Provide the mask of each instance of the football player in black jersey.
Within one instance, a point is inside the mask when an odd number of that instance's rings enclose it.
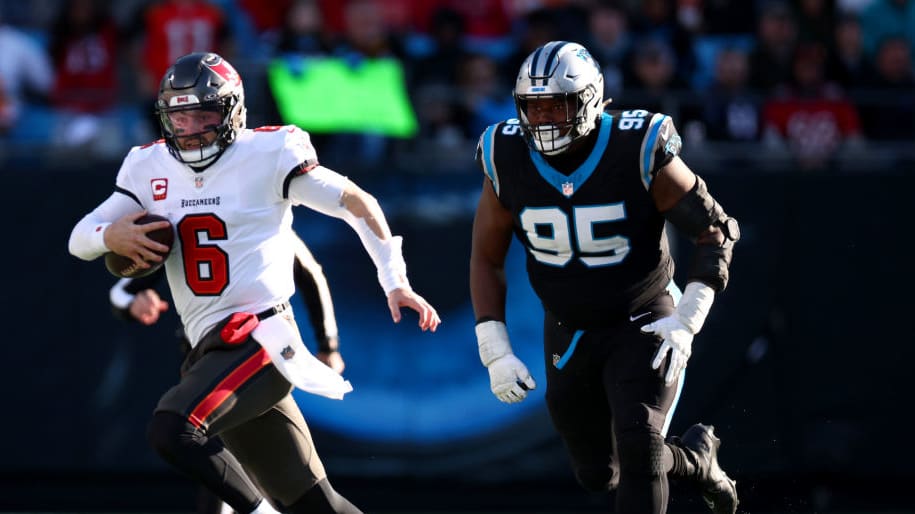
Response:
[[[681,141],[669,116],[640,110],[604,110],[602,73],[587,49],[576,43],[552,41],[533,51],[522,64],[514,89],[518,118],[491,125],[480,136],[476,158],[485,175],[473,227],[470,282],[480,357],[489,372],[492,391],[504,403],[521,401],[536,384],[524,364],[512,353],[505,321],[506,286],[504,264],[513,233],[525,248],[529,281],[544,306],[544,347],[547,386],[546,401],[553,422],[568,451],[578,482],[589,491],[616,491],[616,513],[642,514],[667,512],[669,478],[693,481],[714,513],[734,514],[738,501],[735,484],[718,465],[717,453],[720,442],[709,425],[695,424],[680,438],[665,438],[672,410],[680,391],[694,335],[701,329],[716,294],[726,287],[733,246],[740,236],[737,224],[711,196],[704,182],[678,157]],[[697,243],[683,296],[673,282],[673,265],[664,228],[667,221]]]

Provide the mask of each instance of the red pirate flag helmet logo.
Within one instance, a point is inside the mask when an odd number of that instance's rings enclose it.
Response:
[[[204,62],[208,68],[221,77],[227,82],[236,85],[241,84],[241,78],[237,71],[226,61],[216,54],[211,54]]]

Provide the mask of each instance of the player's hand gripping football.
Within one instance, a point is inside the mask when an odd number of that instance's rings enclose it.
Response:
[[[441,322],[441,320],[435,309],[422,297],[410,289],[398,288],[393,290],[388,294],[387,299],[392,318],[395,323],[399,323],[402,317],[400,307],[407,307],[416,311],[419,315],[419,326],[423,331],[430,330],[434,333]]]
[[[149,262],[162,262],[163,258],[158,252],[168,253],[170,248],[147,237],[147,233],[160,229],[169,227],[169,223],[165,221],[154,222],[143,225],[138,225],[133,222],[147,214],[144,210],[123,216],[107,227],[103,235],[105,244],[109,250],[117,254],[131,259],[142,269],[148,269],[150,266]]]
[[[669,386],[676,382],[681,372],[686,368],[688,360],[691,354],[691,348],[694,335],[700,331],[714,299],[714,290],[710,287],[699,282],[689,282],[673,314],[641,327],[642,332],[655,334],[662,339],[662,343],[655,355],[652,364],[653,369],[659,369],[666,356],[670,353],[670,358],[664,382]]]
[[[536,383],[526,367],[513,353],[509,341],[506,327],[504,322],[492,320],[478,323],[475,328],[478,341],[479,354],[483,365],[487,367],[490,377],[491,392],[501,401],[507,403],[517,403],[526,398],[528,391],[536,388]]]

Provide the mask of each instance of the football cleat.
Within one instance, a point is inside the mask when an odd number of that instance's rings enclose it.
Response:
[[[692,451],[697,458],[697,475],[695,479],[700,488],[703,499],[713,513],[718,514],[735,514],[738,503],[738,499],[735,481],[729,478],[719,465],[717,455],[721,442],[719,438],[714,435],[714,427],[701,424],[695,424],[686,431],[682,437],[677,441],[678,445]]]

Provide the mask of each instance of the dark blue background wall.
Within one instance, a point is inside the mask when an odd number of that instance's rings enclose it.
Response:
[[[891,487],[914,479],[906,433],[913,420],[907,401],[915,341],[908,328],[914,305],[909,267],[911,194],[915,177],[892,174],[735,174],[706,176],[714,195],[742,224],[743,238],[735,253],[730,287],[718,300],[694,347],[684,393],[670,432],[677,433],[698,420],[715,425],[724,442],[721,460],[739,480],[747,507],[802,511],[833,506],[900,507],[908,502]],[[489,394],[487,373],[478,362],[467,285],[470,227],[481,178],[476,174],[433,176],[392,173],[356,179],[381,200],[395,232],[405,235],[405,251],[414,287],[436,305],[445,321],[437,334],[421,334],[409,314],[400,326],[392,325],[370,262],[348,226],[305,210],[297,211],[296,227],[325,268],[334,298],[349,378],[356,388],[343,402],[297,396],[337,487],[372,511],[397,508],[489,507],[597,510],[606,502],[577,490],[544,411],[542,386],[529,401],[512,407],[501,404]],[[3,171],[6,242],[3,253],[4,287],[0,308],[6,333],[0,442],[0,509],[29,507],[64,508],[185,509],[194,490],[158,460],[144,442],[145,423],[159,395],[175,380],[180,354],[173,332],[178,321],[172,312],[155,328],[125,324],[110,315],[107,293],[114,280],[100,261],[85,263],[68,255],[65,244],[75,221],[110,193],[118,162],[99,165]],[[516,350],[544,386],[539,309],[523,275],[523,255],[515,246],[510,256],[510,330]],[[303,306],[296,305],[300,325],[310,342]],[[688,242],[677,239],[678,254],[689,259]]]

